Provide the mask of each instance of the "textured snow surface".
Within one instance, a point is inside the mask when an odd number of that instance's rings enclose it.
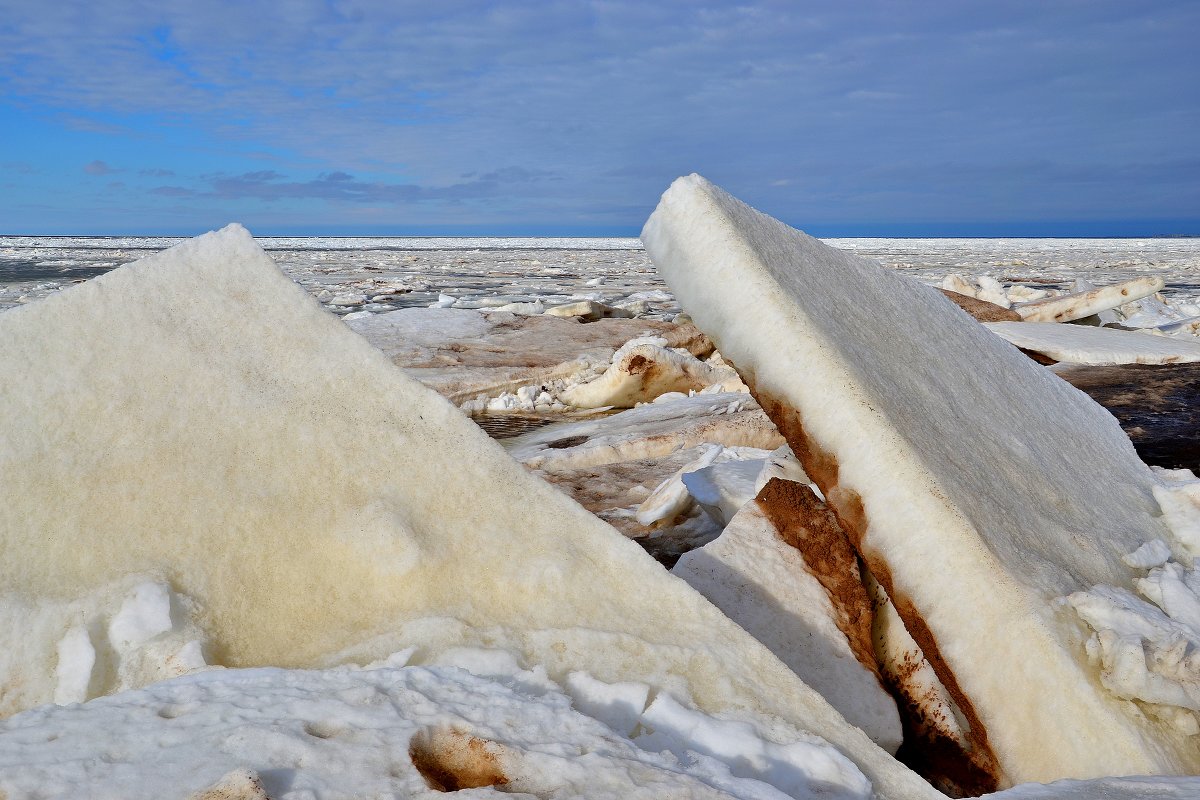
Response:
[[[1200,778],[1140,777],[1104,778],[1084,781],[1066,780],[1045,784],[1023,784],[1004,791],[983,796],[989,800],[1193,800],[1200,796]]]
[[[1060,324],[1045,322],[997,322],[984,324],[989,330],[1017,347],[1041,353],[1057,361],[1090,365],[1183,363],[1200,361],[1200,342],[1192,338],[1178,338],[1089,326]]]
[[[854,760],[884,797],[928,797],[928,788],[842,719],[823,699],[685,583],[667,574],[640,548],[529,473],[444,399],[404,375],[380,352],[325,312],[279,271],[242,228],[230,226],[0,317],[0,373],[23,375],[24,381],[0,383],[0,608],[6,609],[0,651],[21,650],[0,675],[4,714],[53,700],[60,685],[79,690],[87,657],[73,607],[123,581],[165,583],[199,630],[205,662],[227,666],[317,667],[370,660],[413,646],[426,664],[448,649],[488,643],[559,678],[582,669],[603,682],[640,682],[690,701],[705,712],[737,712],[771,727],[775,720],[826,737]],[[115,634],[136,640],[161,627],[161,594],[137,598]],[[57,676],[58,649],[63,640],[70,667]]]
[[[565,688],[548,679],[543,669],[524,670],[503,651],[465,650],[447,654],[442,667],[403,667],[405,653],[376,668],[306,671],[265,668],[203,672],[77,706],[38,708],[0,722],[0,795],[12,800],[68,798],[181,798],[210,786],[237,769],[256,773],[271,800],[382,797],[437,797],[437,781],[446,789],[480,786],[472,796],[524,793],[543,798],[794,798],[867,799],[871,784],[849,759],[811,735],[779,728],[776,740],[762,738],[753,725],[737,718],[714,718],[642,684],[605,684],[584,673],[572,673]]]
[[[977,754],[994,756],[994,779],[1000,784],[1119,774],[1178,774],[1200,769],[1200,747],[1174,725],[1152,717],[1108,691],[1084,655],[1077,621],[1055,598],[1100,585],[1122,585],[1130,572],[1121,557],[1153,539],[1170,540],[1151,489],[1156,482],[1112,417],[1090,399],[1003,343],[934,290],[852,255],[835,250],[742,204],[697,175],[673,183],[642,233],[648,252],[687,312],[734,364],[781,429],[844,523],[873,574],[883,580],[893,601],[946,685],[960,696]]]

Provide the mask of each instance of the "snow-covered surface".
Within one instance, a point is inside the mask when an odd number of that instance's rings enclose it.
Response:
[[[988,800],[1193,800],[1200,795],[1200,778],[1142,777],[1104,778],[1083,781],[1075,780],[1066,780],[1045,784],[1023,784],[1004,791],[982,796]]]
[[[88,659],[72,602],[91,609],[94,597],[125,581],[135,600],[107,621],[109,641],[153,643],[162,632],[162,592],[137,586],[168,581],[179,630],[198,629],[206,662],[228,666],[319,667],[348,662],[363,663],[412,647],[423,664],[461,648],[488,645],[559,680],[581,669],[604,683],[644,682],[658,698],[677,696],[707,714],[725,713],[785,750],[765,747],[769,759],[785,760],[796,728],[823,736],[855,762],[881,797],[927,797],[930,788],[880,750],[752,638],[629,541],[528,472],[444,399],[404,375],[379,351],[320,309],[278,270],[241,227],[231,226],[44,300],[0,315],[0,373],[24,375],[24,381],[0,383],[0,586],[4,587],[0,651],[21,650],[0,675],[5,714],[52,701],[60,684],[77,690]],[[655,728],[685,729],[689,718],[663,701]],[[750,403],[742,394],[701,396],[701,402]],[[57,673],[59,643],[74,666]]]
[[[873,604],[872,639],[875,653],[881,674],[898,695],[909,717],[912,736],[920,737],[924,742],[910,742],[916,751],[929,743],[946,740],[965,750],[971,745],[968,736],[969,724],[916,641],[909,632],[886,591],[869,572],[864,575],[864,583]]]
[[[1156,482],[1112,417],[1088,398],[1000,341],[931,289],[819,242],[740,203],[697,175],[673,183],[642,232],[645,246],[685,309],[733,363],[774,417],[843,521],[873,574],[886,577],[890,595],[928,656],[936,648],[940,680],[965,700],[972,744],[993,753],[998,784],[1134,773],[1184,773],[1200,769],[1200,748],[1177,727],[1146,715],[1108,691],[1081,651],[1077,621],[1053,599],[1102,584],[1123,585],[1130,571],[1121,558],[1152,539],[1169,539],[1151,489]]]
[[[1033,300],[1016,306],[1015,310],[1026,322],[1069,322],[1118,307],[1149,296],[1164,288],[1164,281],[1158,277],[1141,277],[1107,286],[1090,288],[1081,291],[1055,297]]]
[[[539,668],[523,669],[505,652],[461,650],[444,658],[440,666],[404,667],[405,653],[376,668],[291,671],[269,668],[209,671],[73,707],[44,706],[0,722],[0,795],[12,800],[95,798],[184,798],[239,770],[257,775],[266,796],[274,800],[382,797],[436,797],[451,789],[479,787],[472,797],[519,793],[542,798],[736,798],[772,800],[780,797],[867,800],[871,785],[850,760],[811,735],[779,727],[776,740],[764,738],[742,719],[711,717],[664,692],[653,695],[646,684],[607,684],[581,672],[571,673],[561,686]]]
[[[770,520],[754,502],[748,503],[733,517],[718,539],[681,557],[673,570],[774,653],[845,716],[887,750],[894,753],[901,743],[900,721],[894,700],[882,687],[877,676],[859,664],[845,636],[835,623],[835,613],[827,592],[811,573],[800,551],[784,542]]]
[[[1081,325],[1070,325],[1041,322],[994,322],[984,323],[989,330],[1017,347],[1041,353],[1057,361],[1090,365],[1186,363],[1200,361],[1200,340],[1192,338],[1179,338]]]

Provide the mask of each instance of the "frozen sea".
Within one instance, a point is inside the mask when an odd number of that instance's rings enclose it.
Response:
[[[673,314],[678,310],[637,238],[264,237],[258,240],[286,272],[334,312],[382,311],[454,300],[461,308],[542,299],[551,304],[584,297],[611,303],[645,300],[651,316]],[[854,238],[824,240],[930,283],[955,272],[974,277],[987,274],[1003,282],[1062,289],[1081,277],[1098,285],[1147,274],[1164,278],[1167,296],[1182,303],[1200,300],[1200,238],[1094,239],[935,239]],[[182,241],[164,237],[48,237],[0,236],[0,310],[37,299]]]

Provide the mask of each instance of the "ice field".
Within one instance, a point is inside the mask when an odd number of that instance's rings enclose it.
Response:
[[[281,800],[463,796],[934,800],[947,795],[1014,799],[1200,797],[1200,478],[1175,426],[1200,381],[1200,239],[811,239],[693,175],[674,183],[638,239],[253,238],[237,225],[193,239],[0,236],[0,800],[94,797]]]

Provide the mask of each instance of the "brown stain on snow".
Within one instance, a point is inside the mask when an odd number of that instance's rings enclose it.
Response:
[[[761,407],[780,431],[812,480],[822,491],[848,541],[889,595],[906,628],[921,649],[936,674],[968,723],[968,747],[964,749],[957,742],[943,738],[927,743],[908,764],[934,785],[960,796],[973,796],[997,790],[1000,780],[1000,769],[988,742],[987,731],[949,666],[941,655],[937,641],[919,611],[906,595],[898,591],[885,561],[864,547],[869,521],[860,496],[853,490],[839,485],[839,467],[836,457],[810,438],[798,410],[759,388],[749,370],[739,370],[740,375]],[[920,703],[921,698],[899,697],[902,718],[909,712],[910,703]]]
[[[447,792],[508,784],[510,779],[501,768],[500,761],[503,749],[497,744],[454,729],[440,729],[418,733],[410,743],[409,754],[413,764],[432,790]]]
[[[783,541],[800,551],[808,571],[818,580],[829,595],[835,612],[835,622],[849,642],[852,652],[860,663],[880,678],[872,643],[872,605],[863,583],[854,549],[832,510],[806,485],[773,477],[757,495],[756,503],[774,527]]]

